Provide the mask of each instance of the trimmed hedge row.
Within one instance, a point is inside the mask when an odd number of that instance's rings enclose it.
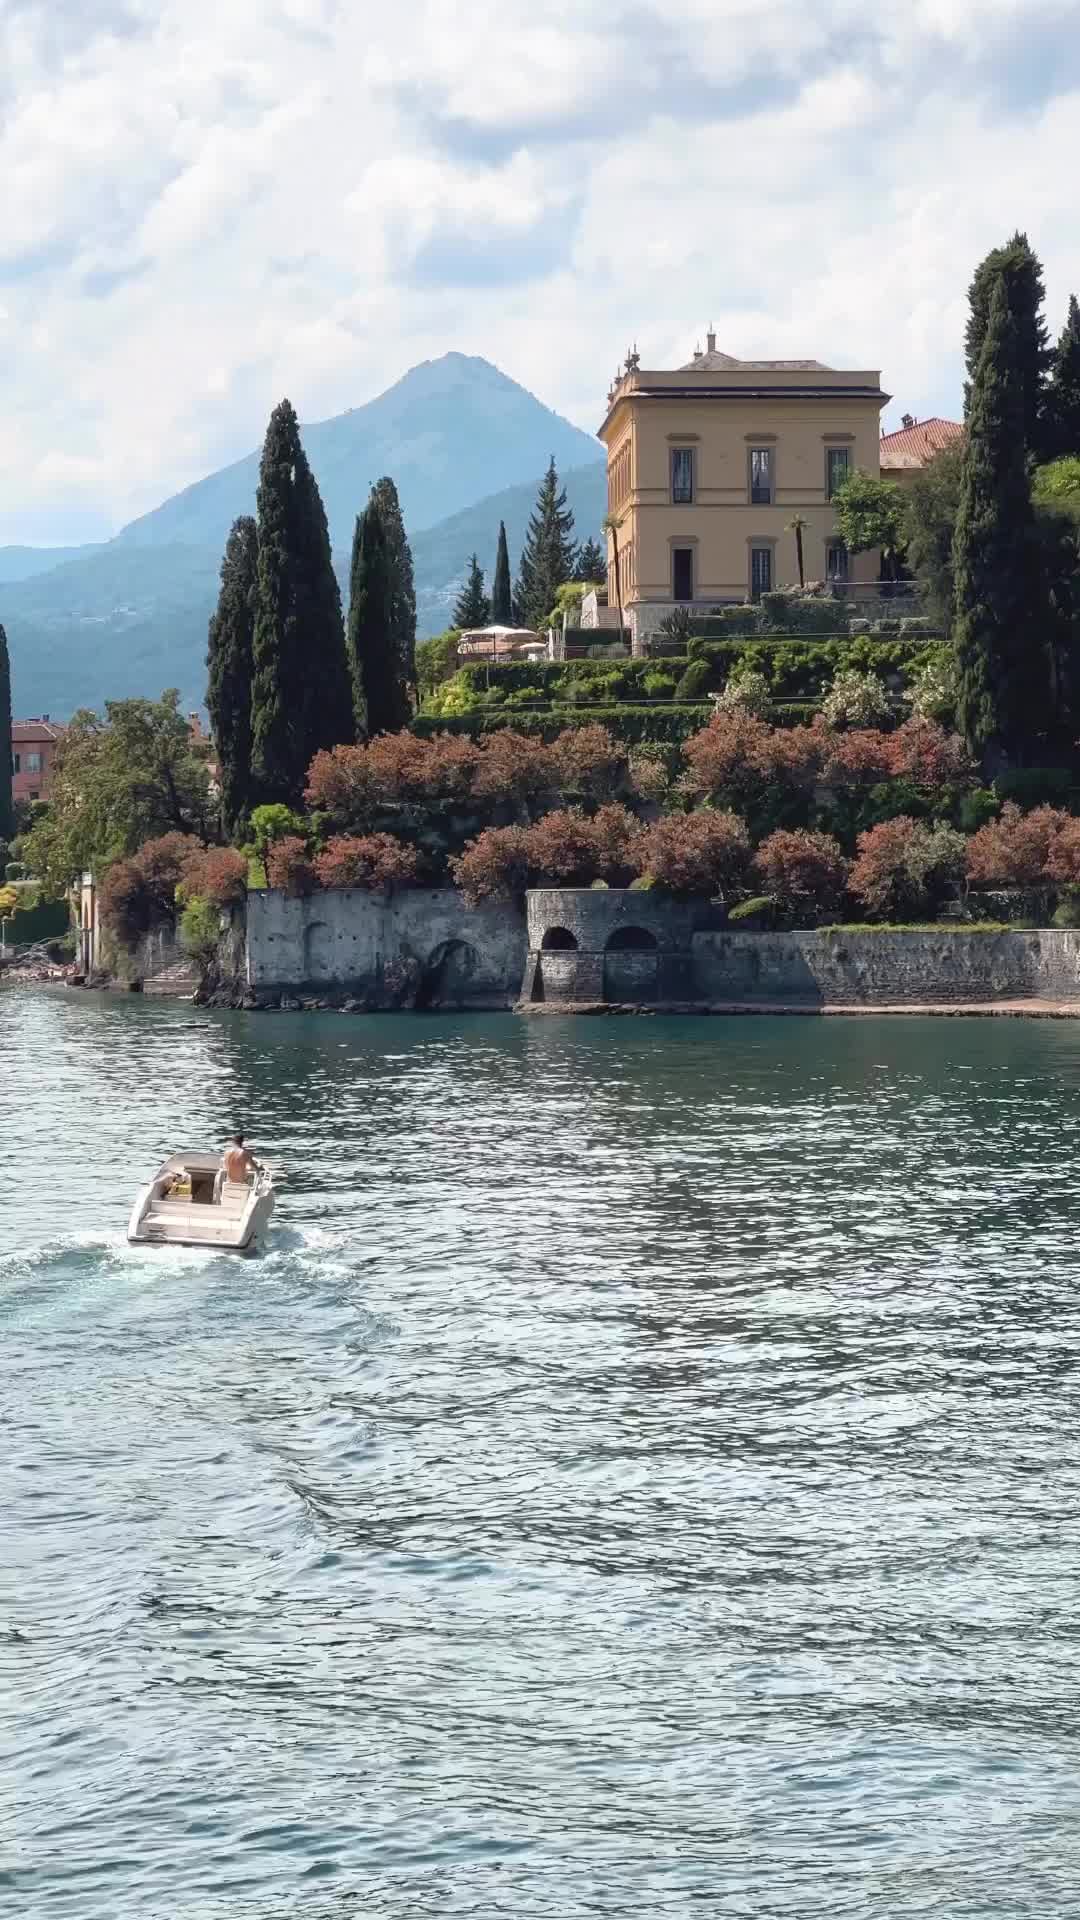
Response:
[[[764,676],[775,699],[820,699],[839,671],[851,669],[888,679],[896,674],[908,678],[935,657],[939,643],[921,636],[882,638],[859,635],[816,639],[771,638],[718,641],[691,640],[689,647],[689,661],[707,663],[714,689],[721,690],[734,668],[757,670]]]
[[[601,724],[626,745],[653,743],[677,746],[706,725],[713,712],[711,704],[682,704],[650,705],[644,702],[637,705],[591,705],[585,710],[569,707],[548,707],[539,712],[509,708],[477,710],[468,713],[444,716],[420,713],[413,722],[412,731],[424,739],[444,732],[475,738],[500,730],[509,729],[550,740],[567,728],[589,724]]]

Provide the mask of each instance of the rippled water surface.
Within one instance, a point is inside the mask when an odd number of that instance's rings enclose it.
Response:
[[[81,1920],[469,1916],[755,1916],[961,1920],[1080,1912],[1080,1463],[1077,1277],[1080,1026],[1002,1021],[644,1020],[204,1015],[188,1007],[4,990],[0,1005],[0,1912]],[[125,1245],[132,1190],[168,1149],[218,1141],[240,1121],[287,1175],[268,1252],[254,1260]]]

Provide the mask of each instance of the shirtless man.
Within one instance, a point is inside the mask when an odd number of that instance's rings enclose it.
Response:
[[[246,1185],[251,1172],[261,1170],[251,1151],[245,1144],[243,1135],[238,1132],[223,1155],[223,1167],[227,1181]]]

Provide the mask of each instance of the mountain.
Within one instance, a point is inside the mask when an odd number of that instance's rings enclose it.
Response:
[[[375,478],[390,472],[397,483],[414,552],[420,635],[443,629],[473,549],[490,577],[500,517],[506,521],[513,565],[550,455],[565,475],[581,538],[598,534],[604,509],[604,466],[599,445],[484,360],[452,353],[412,369],[385,394],[334,419],[303,427],[303,437],[328,510],[336,569],[345,589],[354,518]],[[103,545],[69,549],[0,548],[0,616],[11,643],[14,709],[65,717],[79,707],[178,685],[186,706],[200,706],[204,696],[206,631],[227,531],[238,513],[254,511],[258,455],[253,454],[165,501]]]
[[[92,547],[46,548],[13,545],[0,547],[0,584],[25,580],[53,570],[70,560],[94,551]]]
[[[334,547],[350,546],[356,514],[363,508],[371,484],[386,472],[394,477],[407,526],[414,532],[441,521],[467,503],[540,474],[552,454],[560,468],[580,465],[599,456],[596,440],[560,417],[483,358],[451,353],[413,368],[389,390],[365,405],[328,420],[302,426],[304,445],[320,485]],[[259,455],[255,453],[193,485],[124,528],[113,543],[130,547],[167,544],[208,545],[220,552],[236,515],[254,511]]]

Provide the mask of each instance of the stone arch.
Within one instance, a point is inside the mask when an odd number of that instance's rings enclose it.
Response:
[[[466,1004],[475,989],[476,978],[481,969],[481,958],[477,949],[465,940],[454,938],[442,942],[434,948],[423,969],[414,1004],[418,1010],[429,1010]]]
[[[631,925],[620,925],[613,930],[606,943],[605,952],[657,952],[658,942],[654,932],[642,927]]]
[[[544,932],[541,944],[541,951],[577,951],[579,943],[574,934],[563,926],[551,926]]]
[[[304,980],[310,983],[330,981],[334,976],[333,932],[329,925],[321,921],[313,921],[306,926],[304,932]]]

